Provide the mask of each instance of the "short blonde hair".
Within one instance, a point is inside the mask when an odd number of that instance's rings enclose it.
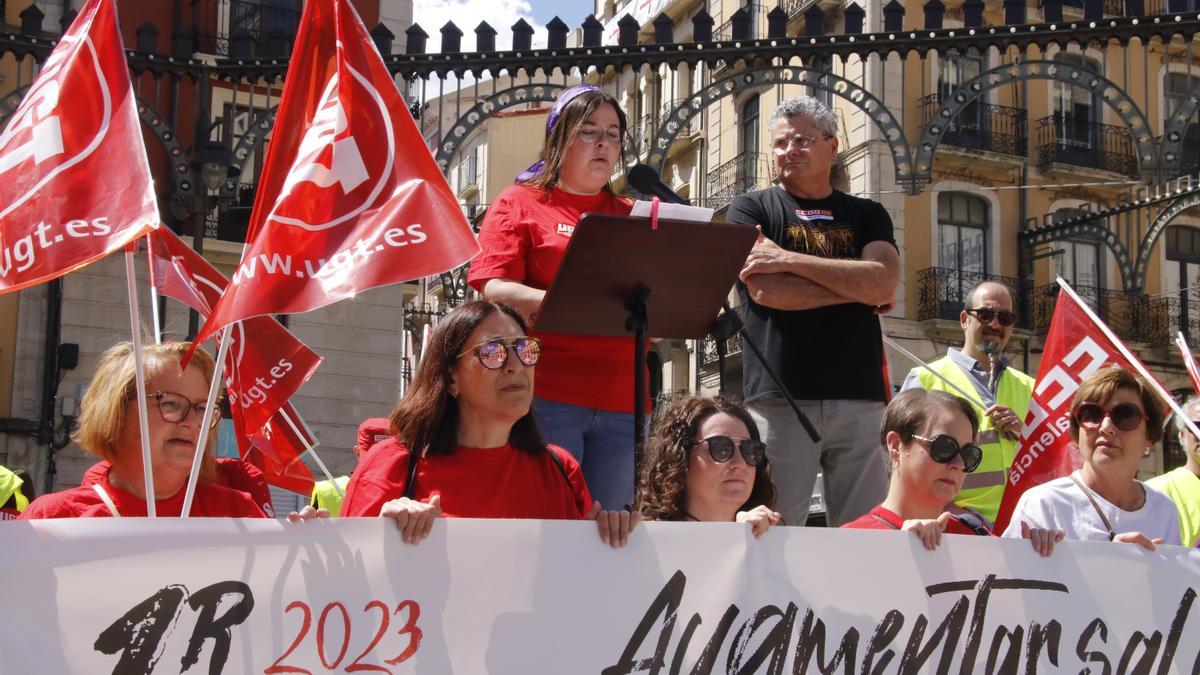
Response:
[[[81,412],[72,439],[89,452],[113,463],[120,450],[118,446],[122,430],[130,414],[130,406],[136,396],[136,376],[132,342],[122,342],[113,346],[102,355],[95,374],[81,402]],[[172,342],[159,345],[145,345],[142,350],[145,375],[147,380],[162,372],[169,365],[177,365],[192,346],[191,342]],[[216,479],[216,467],[212,452],[216,436],[215,432],[209,436],[200,472],[201,479],[210,481]],[[200,368],[205,377],[206,383],[210,383],[214,370],[214,359],[207,353],[197,348],[190,365]]]

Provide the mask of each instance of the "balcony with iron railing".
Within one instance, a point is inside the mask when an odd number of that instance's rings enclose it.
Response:
[[[997,282],[1007,287],[1016,303],[1018,328],[1029,328],[1031,324],[1029,311],[1023,311],[1021,300],[1024,296],[1021,291],[1030,285],[1016,278],[947,268],[927,268],[918,272],[918,321],[935,320],[958,321],[968,293],[978,284],[987,281]]]
[[[1062,164],[1114,172],[1135,178],[1139,173],[1137,160],[1132,137],[1126,128],[1092,121],[1084,117],[1056,113],[1036,121],[1036,143],[1038,164],[1044,170],[1055,164]]]
[[[286,56],[290,52],[292,43],[298,30],[300,17],[300,0],[192,0],[193,16],[197,51],[218,56]]]
[[[716,209],[724,208],[738,195],[764,187],[770,182],[772,175],[772,168],[770,156],[764,153],[743,153],[707,172],[707,198],[704,205]]]
[[[699,355],[698,360],[700,366],[708,366],[718,362],[717,342],[711,336],[707,336],[698,343],[699,347]],[[726,353],[726,357],[740,355],[742,351],[742,347],[740,339],[740,332],[727,339],[725,343]]]
[[[748,14],[749,22],[749,34],[746,39],[756,39],[765,37],[767,33],[767,18],[768,8],[765,2],[752,2],[741,8]],[[713,30],[712,38],[717,41],[728,41],[737,39],[734,34],[734,24],[735,20],[732,16]]]
[[[1163,296],[1148,298],[1148,302],[1153,303],[1152,311],[1147,312],[1155,322],[1163,324],[1147,341],[1153,346],[1168,346],[1172,344],[1178,332],[1182,332],[1189,346],[1194,348],[1200,345],[1200,299],[1189,293],[1187,298]]]
[[[1000,153],[1023,159],[1028,153],[1028,137],[1027,111],[1020,108],[980,102],[976,102],[963,109],[956,118],[950,121],[941,141],[941,147],[947,146]],[[923,123],[927,127],[945,100],[944,94],[936,93],[920,98]]]
[[[1124,340],[1159,345],[1167,344],[1173,336],[1171,299],[1141,295],[1130,296],[1123,291],[1086,286],[1071,286],[1076,293],[1117,336]],[[1034,328],[1037,333],[1048,333],[1060,289],[1057,283],[1052,283],[1035,288],[1033,294]]]

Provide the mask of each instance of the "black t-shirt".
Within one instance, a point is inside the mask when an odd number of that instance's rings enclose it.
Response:
[[[848,303],[798,311],[775,310],[750,301],[745,285],[739,282],[737,288],[741,303],[741,314],[748,337],[754,340],[794,398],[803,400],[846,399],[888,400],[883,375],[883,352],[880,322],[872,307],[861,303]],[[736,197],[726,214],[726,222],[761,225],[764,235],[786,250],[828,258],[859,259],[868,242],[885,241],[895,246],[892,221],[880,203],[834,191],[829,197],[815,200],[799,199],[777,186]],[[746,402],[781,395],[753,352],[743,351],[743,387]]]

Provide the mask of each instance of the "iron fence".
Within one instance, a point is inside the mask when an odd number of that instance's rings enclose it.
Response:
[[[1024,158],[1028,151],[1027,111],[1021,108],[978,102],[964,109],[951,123],[942,137],[941,143],[945,145],[995,152]],[[923,122],[927,126],[946,98],[939,92],[920,98]]]
[[[1076,293],[1117,336],[1124,340],[1159,345],[1167,344],[1173,336],[1178,317],[1173,314],[1173,299],[1140,295],[1131,296],[1123,291],[1086,286],[1072,286]],[[1035,329],[1038,333],[1048,333],[1060,289],[1056,282],[1036,288],[1034,293]]]
[[[936,319],[957,321],[964,308],[964,303],[971,290],[980,283],[990,281],[1002,284],[1008,288],[1014,300],[1017,312],[1017,327],[1029,329],[1031,314],[1023,301],[1027,294],[1023,294],[1021,290],[1030,288],[1028,283],[1016,278],[947,268],[934,267],[918,271],[918,320]]]
[[[717,363],[718,359],[717,346],[716,340],[709,336],[707,336],[699,342],[699,362],[700,366],[706,366]],[[742,348],[740,334],[735,334],[726,340],[726,357],[741,354]]]
[[[767,8],[764,2],[757,2],[751,0],[743,9],[748,17],[748,34],[744,35],[738,34],[735,30],[736,17],[732,17],[713,30],[713,39],[719,41],[727,41],[743,39],[754,39],[765,37],[767,33]]]
[[[1057,163],[1107,170],[1133,177],[1138,176],[1139,171],[1133,140],[1128,130],[1123,127],[1095,122],[1083,116],[1056,113],[1037,120],[1037,156],[1039,165],[1044,169],[1050,164]]]
[[[732,159],[709,171],[707,175],[708,196],[705,205],[715,209],[724,208],[737,196],[764,186],[770,181],[772,172],[770,156],[764,153],[741,153]]]

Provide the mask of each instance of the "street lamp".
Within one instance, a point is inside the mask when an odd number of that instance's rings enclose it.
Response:
[[[233,152],[221,141],[205,140],[195,148],[193,158],[190,163],[193,175],[198,183],[199,199],[194,202],[193,217],[193,249],[203,256],[203,244],[206,233],[207,217],[210,207],[210,193],[218,192],[227,179],[238,172],[238,167],[234,164]],[[197,335],[199,327],[198,313],[192,309],[189,314],[189,338],[193,338]]]

